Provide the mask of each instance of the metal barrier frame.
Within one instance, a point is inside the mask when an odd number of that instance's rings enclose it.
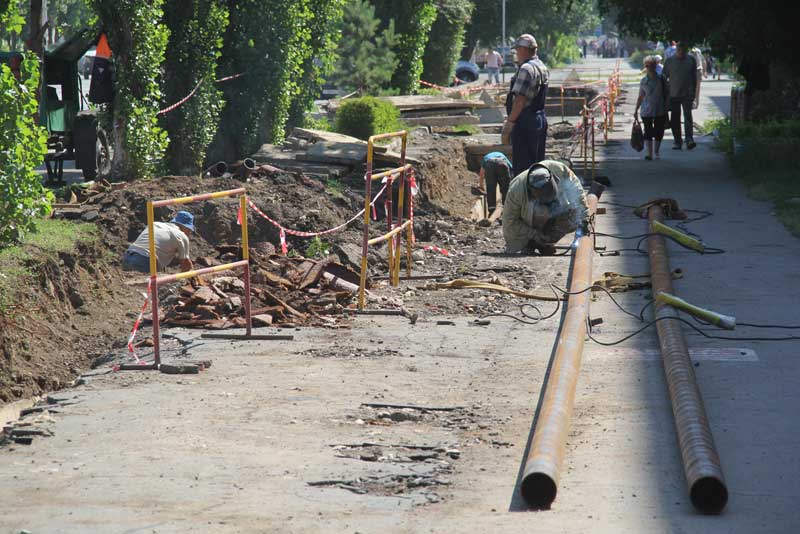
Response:
[[[153,330],[154,364],[137,366],[137,369],[149,369],[158,370],[161,363],[160,354],[160,330],[158,310],[158,289],[159,285],[197,276],[240,267],[244,269],[246,329],[246,336],[252,336],[249,248],[247,222],[247,198],[245,188],[234,189],[198,195],[147,202],[147,209],[150,267],[150,296]],[[158,277],[157,270],[157,260],[155,252],[154,229],[154,208],[209,200],[237,195],[240,200],[239,212],[241,216],[242,242],[242,260],[217,266]]]
[[[364,218],[360,280],[358,300],[358,310],[363,311],[365,303],[365,293],[367,273],[367,256],[369,246],[388,240],[389,279],[390,285],[398,286],[401,261],[401,247],[398,236],[402,230],[406,228],[406,265],[407,277],[411,274],[412,224],[411,219],[403,223],[405,192],[405,185],[412,165],[406,164],[406,154],[408,135],[406,130],[370,136],[368,141],[365,182]],[[373,180],[378,180],[386,177],[390,178],[386,190],[387,220],[388,230],[386,234],[371,240],[369,236],[371,193],[371,185]],[[375,141],[395,137],[401,137],[402,141],[400,166],[396,168],[373,175],[373,167],[374,145]],[[394,225],[392,207],[392,182],[397,176],[401,175],[397,210],[398,218],[396,226]]]

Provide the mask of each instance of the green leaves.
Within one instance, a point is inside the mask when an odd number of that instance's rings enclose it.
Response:
[[[162,96],[160,87],[161,73],[169,32],[162,20],[164,0],[93,0],[93,5],[99,16],[102,26],[109,29],[108,36],[113,55],[112,59],[115,70],[115,96],[113,106],[107,110],[113,116],[111,132],[115,148],[112,166],[116,178],[129,179],[154,176],[158,171],[169,141],[166,131],[159,126],[156,116]]]
[[[53,195],[43,187],[35,168],[41,164],[46,150],[46,131],[35,123],[35,114],[38,109],[35,93],[39,79],[38,59],[32,54],[26,54],[21,66],[21,81],[16,79],[7,65],[0,64],[0,247],[15,241],[34,228],[37,217],[49,214]]]

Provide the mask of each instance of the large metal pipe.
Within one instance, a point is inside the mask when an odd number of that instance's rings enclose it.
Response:
[[[727,503],[728,493],[702,399],[697,383],[680,322],[663,319],[678,316],[677,310],[668,304],[656,299],[655,310],[656,323],[662,357],[684,469],[692,503],[702,513],[720,513]],[[665,239],[660,235],[653,235],[647,238],[651,273],[652,291],[654,298],[660,291],[674,294]],[[651,206],[648,212],[650,224],[664,220],[661,206]]]
[[[571,268],[570,294],[559,337],[551,371],[547,380],[545,393],[534,433],[532,445],[525,466],[520,492],[529,505],[536,508],[548,508],[556,498],[560,472],[563,461],[567,436],[569,429],[587,325],[591,292],[587,290],[592,284],[592,267],[593,245],[591,234],[577,238]],[[590,216],[595,213],[598,197],[591,193],[587,198]]]

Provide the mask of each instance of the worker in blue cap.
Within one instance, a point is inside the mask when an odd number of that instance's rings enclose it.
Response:
[[[189,238],[195,230],[193,215],[187,211],[179,211],[170,222],[154,222],[154,239],[158,270],[164,270],[177,258],[182,272],[193,270],[193,264],[189,256]],[[146,226],[136,240],[130,244],[123,257],[122,266],[124,270],[150,273],[149,238],[148,228]]]

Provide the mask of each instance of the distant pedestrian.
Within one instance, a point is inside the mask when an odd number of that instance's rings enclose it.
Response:
[[[670,105],[670,122],[674,141],[673,150],[682,150],[681,123],[681,112],[682,110],[687,150],[695,149],[696,145],[693,139],[693,128],[692,107],[695,96],[697,73],[695,58],[688,54],[687,46],[682,43],[678,45],[676,55],[666,60],[663,71],[663,75],[669,87]]]
[[[506,102],[507,119],[503,127],[501,138],[504,145],[512,144],[513,150],[513,174],[517,175],[526,170],[532,165],[544,159],[547,130],[547,121],[545,113],[545,102],[549,80],[549,71],[537,55],[538,46],[534,37],[529,34],[522,34],[515,43],[519,67],[512,80]]]
[[[671,41],[669,46],[665,49],[664,54],[665,61],[675,55],[677,51],[677,45],[675,41]]]
[[[583,38],[582,43],[582,56],[585,60],[587,58],[588,48],[587,40]]]
[[[486,61],[486,67],[488,75],[488,80],[491,84],[493,76],[495,80],[495,83],[500,84],[500,70],[503,65],[503,57],[497,50],[493,49],[487,54]]]
[[[500,187],[502,202],[504,203],[511,179],[512,165],[506,156],[501,152],[494,151],[487,154],[483,158],[479,175],[479,189],[484,190],[484,184],[487,195],[487,208],[490,215],[495,211],[497,198],[496,197],[497,187]]]
[[[641,117],[645,127],[644,136],[647,152],[645,160],[660,159],[660,148],[666,126],[668,103],[668,91],[666,83],[663,77],[659,75],[656,69],[657,62],[654,56],[648,56],[645,60],[646,75],[640,82],[639,94],[634,113],[634,117],[638,119],[641,108]]]
[[[656,55],[652,57],[654,58],[656,65],[656,71],[659,76],[661,76],[663,71],[663,59],[661,55],[656,54]]]

